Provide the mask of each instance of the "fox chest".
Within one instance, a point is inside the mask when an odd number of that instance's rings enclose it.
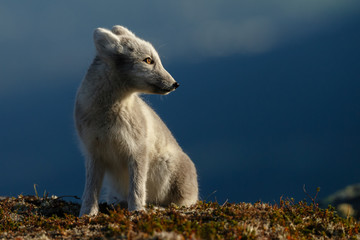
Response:
[[[105,131],[106,133],[102,136],[103,142],[106,146],[105,147],[108,151],[114,154],[129,155],[134,154],[139,151],[146,141],[147,134],[146,125],[141,117],[131,115],[123,112],[119,112],[119,113],[115,115],[109,125]]]

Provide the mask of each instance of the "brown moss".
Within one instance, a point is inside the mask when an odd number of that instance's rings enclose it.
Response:
[[[359,229],[359,222],[352,218],[345,219],[338,216],[333,208],[321,209],[316,206],[302,202],[294,203],[293,200],[282,201],[278,204],[271,205],[259,202],[254,204],[244,203],[233,204],[229,203],[221,205],[215,202],[207,202],[201,201],[196,205],[190,208],[182,208],[174,206],[164,209],[159,209],[150,206],[146,212],[135,212],[131,213],[119,206],[110,206],[102,204],[100,214],[96,217],[77,217],[80,208],[79,204],[68,202],[55,198],[40,198],[32,196],[20,196],[16,198],[4,198],[0,200],[0,238],[12,238],[19,237],[34,238],[47,237],[51,239],[92,239],[96,238],[145,239],[257,239],[261,238],[270,239],[276,238],[291,239],[312,239],[316,238],[331,239],[355,239],[360,238]]]

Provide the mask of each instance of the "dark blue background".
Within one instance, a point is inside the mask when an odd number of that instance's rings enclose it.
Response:
[[[224,56],[209,56],[200,60],[189,61],[185,58],[173,58],[169,63],[163,58],[164,66],[182,86],[169,96],[143,96],[167,124],[180,144],[197,165],[202,199],[234,202],[263,200],[269,202],[278,201],[282,195],[300,200],[306,197],[302,189],[304,183],[311,194],[317,187],[321,187],[320,198],[325,196],[347,185],[359,182],[360,154],[360,17],[352,17],[324,31],[315,32],[308,36],[290,41],[268,51],[257,54],[244,54],[236,53]],[[14,52],[20,63],[5,80],[11,82],[11,76],[20,76],[26,81],[33,78],[40,80],[33,85],[17,84],[17,91],[2,92],[0,96],[0,125],[1,129],[0,148],[0,195],[34,194],[33,184],[37,184],[40,194],[45,190],[56,195],[74,195],[81,196],[84,183],[83,159],[78,149],[73,126],[72,113],[76,90],[93,56],[94,49],[88,49],[88,56],[67,59],[69,63],[81,60],[79,71],[63,71],[54,75],[37,71],[36,62],[27,62],[31,68],[21,60],[21,52]],[[91,46],[91,32],[88,32],[87,46]],[[0,61],[6,63],[7,54]],[[7,46],[2,44],[1,48],[5,51]]]

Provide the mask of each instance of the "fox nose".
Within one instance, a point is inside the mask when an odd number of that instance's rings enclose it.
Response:
[[[179,83],[177,82],[176,82],[172,85],[174,89],[178,88],[179,87]]]

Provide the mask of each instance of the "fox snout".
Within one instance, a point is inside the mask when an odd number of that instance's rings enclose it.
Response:
[[[178,88],[180,85],[178,82],[176,82],[172,85],[173,89],[174,89]]]
[[[160,90],[159,94],[165,94],[165,95],[173,91],[179,87],[181,85],[176,81],[175,81],[171,75],[165,70],[165,74],[163,74],[160,78],[161,80],[156,85],[158,86],[158,90]]]
[[[177,82],[174,83],[168,87],[163,87],[162,89],[163,93],[161,93],[167,95],[169,93],[173,91],[177,88],[178,88],[180,84]]]
[[[175,81],[175,82],[171,84],[168,88],[164,88],[165,92],[167,90],[169,92],[171,92],[178,88],[180,85],[179,83]]]

